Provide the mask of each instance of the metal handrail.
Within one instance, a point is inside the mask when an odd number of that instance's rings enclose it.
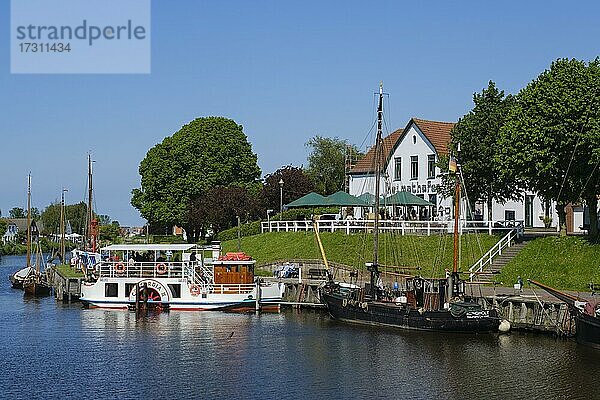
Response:
[[[503,237],[489,250],[477,261],[469,268],[469,278],[472,283],[474,277],[478,273],[482,272],[485,267],[492,264],[493,260],[497,255],[501,255],[503,250],[508,247],[511,247],[513,242],[515,238],[520,237],[523,233],[523,229],[522,224],[512,229]]]
[[[162,261],[148,262],[137,262],[130,264],[125,261],[103,261],[96,266],[96,271],[100,277],[124,277],[147,278],[188,278],[197,279],[195,270],[197,265],[197,261],[173,262]],[[159,269],[159,264],[165,267]]]

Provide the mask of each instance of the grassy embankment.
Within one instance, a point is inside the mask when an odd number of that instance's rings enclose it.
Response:
[[[84,276],[82,272],[77,271],[69,265],[64,264],[60,264],[60,265],[55,266],[56,269],[63,277],[68,278],[81,278]]]
[[[444,268],[452,268],[453,239],[451,235],[417,236],[405,236],[382,234],[380,238],[380,264],[394,266],[422,267],[418,274],[429,277],[436,276],[444,276]],[[279,260],[302,259],[321,259],[314,232],[272,232],[242,238],[242,250],[256,259],[258,265]],[[372,260],[373,245],[371,237],[360,234],[346,235],[342,233],[334,233],[322,232],[321,236],[326,254],[329,260],[358,268],[365,268],[364,263]],[[498,241],[498,237],[486,235],[463,235],[461,242],[461,270],[466,270]],[[224,251],[237,251],[237,239],[223,242]]]
[[[516,281],[519,274],[524,280],[533,279],[556,288],[580,291],[588,291],[588,282],[600,283],[600,244],[590,243],[586,238],[569,236],[571,237],[548,237],[535,239],[519,252],[519,254],[504,267],[501,273],[495,280],[510,286]]]

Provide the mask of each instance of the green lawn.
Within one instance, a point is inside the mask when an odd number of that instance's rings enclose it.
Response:
[[[70,265],[61,264],[56,266],[55,265],[56,270],[64,277],[69,278],[80,278],[84,277],[83,273],[77,271],[70,266]]]
[[[581,237],[554,237],[537,238],[520,251],[519,254],[504,267],[501,274],[494,279],[508,285],[512,285],[519,275],[525,280],[532,279],[556,288],[583,291],[588,291],[588,282],[600,283],[600,244],[593,244]]]
[[[452,268],[453,239],[451,235],[417,236],[382,234],[380,238],[380,263],[385,265],[421,267],[420,274],[424,276],[444,276],[444,268]],[[258,265],[277,260],[302,259],[321,259],[314,232],[272,232],[242,238],[242,250],[256,259]],[[356,234],[346,235],[340,232],[333,233],[323,232],[321,236],[328,260],[364,269],[364,263],[372,261],[373,244],[371,235]],[[468,234],[461,237],[461,270],[467,269],[498,241],[498,237],[486,235],[474,235]],[[237,239],[223,242],[224,251],[237,251]]]

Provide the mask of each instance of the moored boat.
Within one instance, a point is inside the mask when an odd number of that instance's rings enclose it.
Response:
[[[394,290],[384,290],[380,278],[378,257],[379,215],[383,108],[383,88],[380,84],[377,118],[377,136],[375,146],[375,182],[373,239],[374,243],[373,262],[367,264],[367,268],[370,272],[370,282],[362,288],[348,288],[333,280],[331,276],[329,280],[321,289],[321,297],[331,317],[345,322],[396,327],[406,329],[451,332],[496,332],[501,324],[496,310],[486,308],[475,300],[465,295],[465,282],[460,279],[458,268],[458,233],[460,202],[460,178],[454,162],[453,167],[455,178],[454,261],[452,272],[447,273],[446,278],[436,279],[425,279],[421,277],[408,277],[401,288]],[[328,266],[317,228],[315,232],[326,266]]]
[[[119,308],[135,308],[141,305],[145,307],[175,310],[253,310],[257,308],[257,302],[261,309],[279,309],[284,287],[283,283],[268,283],[254,277],[254,261],[244,253],[228,253],[220,256],[220,244],[207,247],[185,244],[147,244],[145,245],[111,245],[101,249],[102,260],[92,268],[87,268],[87,280],[82,283],[80,300],[88,307]]]
[[[566,303],[574,316],[576,327],[576,332],[575,337],[578,343],[600,349],[600,301],[589,300],[563,292],[534,280],[528,279],[529,282],[543,289],[560,300]]]

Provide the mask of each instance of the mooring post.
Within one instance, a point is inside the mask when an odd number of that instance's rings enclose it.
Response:
[[[256,292],[255,307],[255,311],[258,312],[260,311],[261,291],[260,282],[260,278],[256,279]]]

